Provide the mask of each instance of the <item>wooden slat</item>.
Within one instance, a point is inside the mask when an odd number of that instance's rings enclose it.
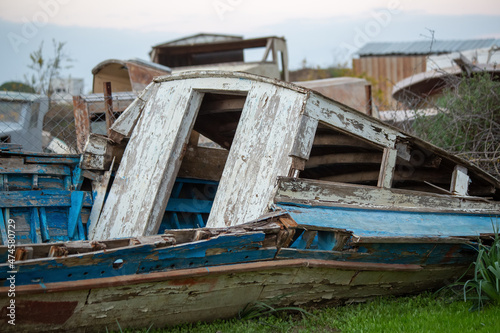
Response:
[[[8,227],[4,218],[4,209],[0,208],[0,235],[2,242],[3,245],[6,245],[8,240],[8,233],[7,229]]]
[[[37,208],[31,208],[30,221],[30,235],[32,243],[41,243],[42,241],[40,226],[40,217]]]
[[[111,133],[110,135],[110,139],[118,143],[125,137],[130,137],[145,106],[147,101],[157,93],[158,86],[153,84],[149,84],[142,92],[123,112],[118,118],[110,129]]]
[[[77,138],[77,148],[79,152],[83,152],[84,147],[87,139],[90,133],[90,122],[88,109],[87,104],[84,99],[80,96],[73,96],[73,110],[75,121],[76,130]]]
[[[111,176],[112,170],[114,164],[113,160],[110,170],[105,172],[101,179],[93,182],[93,197],[94,203],[92,207],[87,225],[89,239],[93,239],[94,235],[94,228],[97,223],[103,207]]]
[[[306,164],[306,168],[312,168],[317,167],[321,165],[336,164],[357,164],[361,163],[366,164],[380,164],[382,161],[382,155],[379,153],[343,153],[314,156],[310,157]]]
[[[72,240],[78,238],[74,236],[79,234],[77,232],[77,227],[80,222],[81,225],[81,216],[80,216],[83,205],[84,198],[85,192],[79,191],[72,191],[71,194],[71,205],[69,210],[68,221],[68,238]]]
[[[71,174],[70,168],[66,166],[54,165],[32,164],[26,164],[24,165],[15,167],[5,166],[0,166],[0,174],[30,174],[47,175],[70,176]]]
[[[39,190],[37,191],[16,191],[0,192],[0,207],[6,208],[27,207],[71,207],[71,191],[59,190]],[[88,207],[92,206],[92,201],[90,193],[84,191],[84,206]]]
[[[210,213],[212,206],[213,202],[209,200],[184,199],[175,198],[170,198],[166,207],[166,211],[176,212],[197,213]]]
[[[41,207],[39,208],[40,218],[40,225],[42,241],[44,242],[48,242],[50,241],[50,237],[48,225],[47,216],[45,207]]]
[[[398,153],[396,149],[385,148],[383,154],[379,177],[377,187],[391,188],[394,176],[395,166],[396,168],[397,153]]]
[[[44,164],[66,164],[75,165],[79,163],[80,159],[79,157],[56,157],[30,156],[26,156],[25,158],[25,162],[27,163]]]

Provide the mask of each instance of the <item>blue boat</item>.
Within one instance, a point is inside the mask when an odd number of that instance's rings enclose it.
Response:
[[[82,155],[55,155],[0,151],[1,217],[0,311],[3,331],[96,331],[116,328],[116,320],[122,328],[162,327],[176,324],[233,317],[251,302],[262,301],[275,305],[318,306],[335,305],[382,295],[401,295],[439,288],[459,278],[476,258],[478,241],[489,242],[500,214],[500,182],[468,162],[313,91],[286,82],[243,73],[212,71],[195,71],[156,78],[109,128],[109,136],[90,135]]]

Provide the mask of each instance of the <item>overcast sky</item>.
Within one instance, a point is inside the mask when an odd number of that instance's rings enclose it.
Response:
[[[29,54],[45,40],[46,52],[50,56],[49,47],[51,38],[68,43],[65,47],[75,62],[72,68],[63,74],[84,78],[88,90],[91,86],[91,69],[101,61],[111,58],[126,59],[136,57],[147,59],[152,45],[200,32],[242,35],[247,38],[272,35],[283,36],[287,39],[292,69],[300,67],[304,59],[311,65],[326,66],[345,61],[351,53],[368,41],[409,41],[429,38],[432,30],[436,39],[500,38],[500,0],[421,0],[417,1],[399,0],[380,1],[374,0],[327,1],[321,0],[298,1],[242,0],[192,0],[176,1],[144,0],[140,1],[124,0],[23,0],[11,1],[1,0],[0,5],[0,59],[2,66],[0,73],[0,83],[10,80],[21,80],[28,71]]]

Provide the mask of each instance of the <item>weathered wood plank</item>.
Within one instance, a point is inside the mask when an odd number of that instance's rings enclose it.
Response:
[[[42,242],[49,242],[50,240],[50,236],[48,226],[47,216],[45,207],[41,207],[39,208],[40,218],[40,222],[41,234]]]
[[[79,163],[81,158],[77,157],[55,157],[33,156],[27,156],[25,157],[25,161],[26,163],[47,164],[66,164],[75,165]]]
[[[69,167],[60,165],[54,165],[32,164],[25,164],[21,166],[0,166],[0,174],[28,174],[49,175],[66,176],[70,176],[71,172]]]
[[[298,157],[305,160],[309,159],[309,157],[314,140],[316,131],[318,125],[318,121],[309,117],[302,114],[299,127],[297,131],[297,135],[294,140],[294,143],[290,152],[290,156]]]
[[[120,237],[151,235],[157,233],[172,188],[181,163],[184,152],[204,93],[193,91],[190,85],[185,82],[177,83],[173,85],[163,85],[159,87],[156,95],[147,102],[126,149],[114,181],[98,222],[94,230],[94,239],[102,239]]]
[[[71,207],[71,195],[72,191],[60,190],[38,190],[36,191],[12,191],[0,192],[0,207],[5,208],[28,207]],[[83,203],[85,207],[92,207],[92,199],[90,193],[85,192]]]
[[[398,151],[394,149],[385,148],[383,154],[379,177],[377,186],[385,188],[391,188],[394,176],[394,172],[395,170]]]
[[[100,216],[106,195],[110,180],[113,166],[114,163],[112,161],[112,165],[109,171],[104,172],[103,176],[100,179],[93,182],[93,197],[94,203],[92,207],[87,225],[88,235],[88,239],[93,239],[94,235],[94,228]]]
[[[249,303],[253,301],[263,301],[282,300],[276,306],[318,304],[334,304],[347,299],[366,299],[366,295],[395,295],[404,293],[408,288],[418,291],[442,285],[445,280],[453,280],[463,272],[464,267],[437,267],[423,270],[391,271],[358,271],[354,269],[323,267],[312,261],[293,261],[283,260],[275,267],[273,261],[260,265],[237,265],[233,274],[227,272],[228,266],[208,270],[197,269],[185,270],[179,274],[173,272],[151,273],[149,280],[127,283],[122,275],[115,277],[114,285],[106,288],[74,285],[68,292],[51,284],[46,286],[49,292],[44,293],[43,287],[38,284],[32,288],[38,288],[38,293],[27,293],[23,287],[16,288],[16,304],[18,308],[15,316],[27,331],[34,331],[41,326],[55,330],[72,331],[85,326],[86,330],[101,331],[116,325],[116,318],[122,318],[119,325],[123,328],[140,328],[148,326],[154,322],[157,327],[195,321],[234,316]],[[58,323],[48,319],[54,308],[62,309]],[[5,324],[4,328],[14,332],[20,328]],[[8,306],[9,298],[1,299],[0,307]],[[369,281],[378,281],[377,285]],[[137,316],[139,310],[141,315]]]
[[[85,192],[79,191],[71,191],[71,205],[69,210],[68,221],[68,239],[75,239],[77,234],[77,227],[78,223],[81,223],[81,219],[80,215],[82,207],[83,207],[83,203]]]
[[[397,189],[390,189],[367,186],[302,179],[281,178],[278,183],[278,190],[274,202],[284,202],[304,204],[318,206],[326,206],[349,207],[383,210],[401,210],[421,212],[447,212],[481,214],[500,214],[500,202],[486,202],[481,198],[459,198],[447,195]]]
[[[299,225],[323,226],[327,227],[333,224],[337,227],[349,230],[359,237],[369,236],[402,237],[445,237],[472,236],[492,232],[491,214],[473,214],[413,212],[405,211],[396,211],[365,209],[359,209],[340,207],[296,206],[288,204],[278,204],[281,208],[286,210]]]
[[[278,175],[288,175],[293,159],[289,155],[293,145],[293,139],[296,135],[299,125],[296,120],[300,115],[306,95],[297,93],[274,85],[257,82],[250,89],[231,148],[207,225],[211,227],[221,227],[240,224],[256,218],[266,212],[275,190],[275,180]]]

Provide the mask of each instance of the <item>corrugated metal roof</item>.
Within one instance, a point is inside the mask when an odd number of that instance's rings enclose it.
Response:
[[[488,48],[495,45],[500,46],[500,39],[476,39],[472,40],[461,40],[439,41],[392,42],[374,42],[365,44],[356,54],[360,56],[391,55],[423,55],[449,53],[482,48]]]

